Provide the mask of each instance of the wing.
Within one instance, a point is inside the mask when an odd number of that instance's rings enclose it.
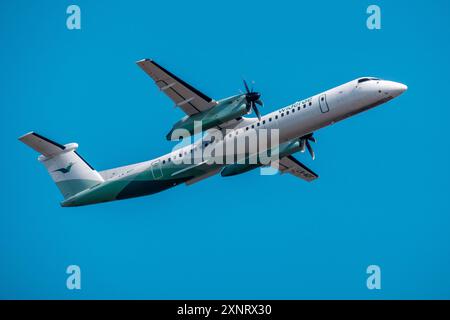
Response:
[[[204,94],[179,78],[152,60],[148,59],[144,59],[137,62],[137,63],[155,82],[158,87],[162,91],[179,107],[189,116],[205,111],[218,104],[217,102]]]
[[[283,173],[290,173],[297,177],[310,182],[318,178],[318,175],[308,168],[303,164],[297,160],[297,159],[290,155],[282,158],[272,163],[272,166],[276,168]]]

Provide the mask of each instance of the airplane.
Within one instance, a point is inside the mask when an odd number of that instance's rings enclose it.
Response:
[[[275,167],[282,173],[287,173],[309,182],[317,179],[318,175],[294,157],[294,153],[308,150],[314,160],[315,155],[310,143],[315,141],[313,133],[322,128],[385,103],[407,91],[407,86],[401,83],[370,77],[362,77],[343,84],[265,115],[261,116],[258,106],[263,106],[260,93],[253,91],[244,80],[245,92],[217,101],[209,97],[150,59],[144,59],[136,62],[154,81],[159,89],[172,100],[174,104],[187,115],[176,123],[166,136],[167,140],[174,140],[172,135],[181,130],[194,134],[200,122],[202,132],[214,129],[225,134],[221,139],[207,141],[200,139],[152,160],[101,171],[95,170],[77,151],[78,143],[60,144],[35,132],[27,133],[18,139],[41,154],[38,159],[44,166],[64,197],[60,205],[64,207],[80,206],[153,194],[173,187],[183,183],[190,185],[219,173],[224,177],[240,174],[259,167]],[[276,146],[277,158],[267,163],[246,161],[239,163],[210,163],[203,159],[202,151],[214,144],[223,146],[232,141],[242,141],[252,134],[263,132],[263,129],[277,131],[278,141],[276,145],[267,147],[269,152]],[[248,159],[252,154],[247,146],[239,155]],[[188,162],[184,163],[179,160],[194,159],[199,153],[200,161]],[[244,117],[253,111],[257,117]],[[237,152],[234,147],[231,152],[234,160]]]

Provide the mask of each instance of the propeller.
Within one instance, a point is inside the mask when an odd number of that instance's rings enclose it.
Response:
[[[246,97],[246,103],[248,111],[252,108],[259,120],[261,120],[261,115],[257,107],[257,105],[263,106],[263,101],[259,98],[261,97],[260,93],[256,92],[253,91],[253,88],[250,90],[245,80],[243,80],[244,85],[246,90],[245,99]]]
[[[307,149],[311,156],[314,161],[315,158],[315,154],[311,146],[310,142],[316,142],[316,140],[313,136],[313,132],[309,134],[304,136],[300,138],[300,151],[303,152]]]

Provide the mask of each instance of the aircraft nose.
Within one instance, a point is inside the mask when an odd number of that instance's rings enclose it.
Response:
[[[400,95],[408,89],[408,87],[404,84],[396,82],[390,82],[389,85],[389,91],[390,91],[392,96],[396,97]]]

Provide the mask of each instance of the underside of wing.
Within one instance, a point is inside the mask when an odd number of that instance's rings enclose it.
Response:
[[[137,62],[137,63],[155,82],[158,87],[162,91],[179,107],[189,116],[206,111],[215,106],[217,102],[176,76],[152,60],[150,59],[144,59]]]
[[[310,182],[318,178],[319,176],[291,155],[282,158],[272,163],[272,166],[276,168],[283,173],[289,173],[293,175],[306,181]]]

